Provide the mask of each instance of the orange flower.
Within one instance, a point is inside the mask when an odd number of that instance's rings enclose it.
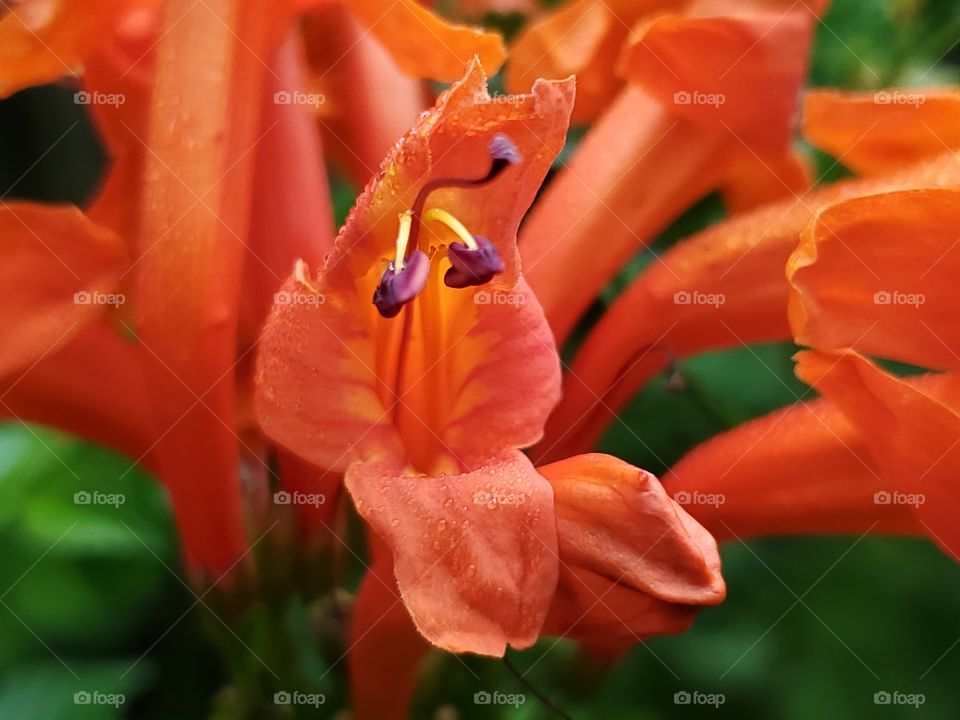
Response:
[[[738,211],[784,195],[804,191],[809,183],[807,170],[792,152],[790,131],[797,97],[804,78],[815,15],[804,6],[783,7],[779,4],[691,3],[678,6],[678,13],[640,16],[619,61],[620,73],[630,81],[606,107],[567,166],[558,173],[524,225],[520,245],[530,284],[540,297],[558,341],[562,345],[602,288],[627,262],[683,211],[714,190],[723,190],[732,209]],[[557,48],[569,44],[596,49],[597,56],[608,56],[606,26],[616,36],[627,27],[608,3],[582,5],[590,20],[555,29]],[[610,74],[611,59],[602,59],[604,73]],[[600,37],[580,37],[594,27]],[[574,13],[574,5],[560,14]]]
[[[957,268],[957,238],[960,234],[960,189],[929,188],[876,194],[842,201],[822,210],[804,231],[802,241],[789,261],[790,321],[798,341],[818,349],[797,354],[797,375],[822,394],[824,399],[765,417],[704,444],[679,463],[667,484],[671,491],[721,492],[727,496],[723,506],[696,512],[699,521],[722,536],[821,531],[926,535],[953,557],[960,559],[960,535],[956,526],[960,425],[960,330],[953,281]],[[859,351],[914,364],[948,369],[947,373],[898,379],[870,362]],[[720,478],[712,470],[719,466],[728,468]]]
[[[534,455],[541,459],[559,457],[593,447],[611,420],[652,376],[663,369],[671,357],[681,357],[717,349],[791,338],[786,312],[788,288],[783,271],[803,229],[817,211],[844,199],[901,189],[933,186],[960,187],[960,163],[951,151],[890,174],[818,188],[793,200],[786,200],[725,221],[675,245],[616,299],[581,347],[564,382],[564,400],[550,419],[544,439]]]
[[[262,316],[273,299],[280,272],[286,273],[297,255],[321,257],[332,231],[323,173],[311,172],[289,148],[271,141],[256,143],[264,125],[282,128],[286,140],[309,148],[311,127],[297,118],[302,109],[274,104],[264,63],[241,46],[270,58],[277,46],[284,16],[251,6],[236,14],[230,6],[179,7],[170,2],[164,22],[171,24],[157,41],[156,79],[153,60],[142,55],[153,42],[156,16],[144,10],[125,17],[88,52],[89,90],[124,96],[126,103],[90,105],[116,161],[89,214],[104,226],[95,226],[73,209],[21,204],[2,207],[18,262],[14,264],[20,287],[30,277],[34,303],[23,309],[15,294],[4,298],[3,313],[16,317],[23,339],[1,364],[5,415],[54,425],[124,451],[158,471],[171,493],[190,570],[215,577],[232,568],[247,546],[239,479],[240,454],[257,455],[250,415],[243,416],[244,360],[251,346],[237,347],[238,329]],[[269,72],[279,82],[296,82],[296,47],[285,44]],[[278,172],[309,198],[293,212],[278,212]],[[187,86],[181,82],[195,59],[191,52],[205,54],[204,64],[220,62],[221,72],[205,74]],[[261,182],[269,183],[253,213],[249,204],[254,163]],[[241,308],[239,282],[246,271],[249,303]],[[53,273],[49,269],[51,252],[61,260]],[[149,195],[144,204],[138,196],[143,188]],[[281,243],[272,240],[276,231],[283,231]],[[245,333],[252,343],[258,328]]]
[[[402,717],[414,675],[406,670],[391,679],[388,699],[376,683],[379,644],[389,638],[410,668],[427,649],[397,607],[401,599],[421,636],[448,651],[502,655],[507,645],[528,648],[545,629],[621,644],[652,633],[682,631],[700,606],[720,602],[724,592],[714,542],[665,496],[653,478],[612,458],[587,455],[537,470],[518,449],[535,443],[558,396],[560,373],[556,349],[539,305],[520,274],[515,243],[516,227],[563,142],[573,98],[573,82],[537,82],[531,93],[491,103],[482,71],[475,65],[398,144],[355,206],[322,270],[315,276],[302,263],[282,290],[291,301],[275,308],[264,330],[258,370],[257,414],[268,435],[314,465],[345,474],[345,486],[373,532],[373,567],[361,586],[352,628],[352,666],[358,717]]]
[[[260,352],[258,415],[266,433],[316,466],[346,473],[346,484],[359,510],[392,549],[401,592],[421,632],[436,645],[452,650],[501,654],[507,641],[523,647],[533,642],[541,626],[556,579],[556,530],[552,517],[550,485],[516,449],[534,443],[559,392],[559,368],[555,348],[537,302],[518,275],[514,236],[520,219],[564,139],[573,83],[538,83],[531,95],[517,96],[506,119],[501,108],[482,100],[486,93],[482,71],[476,66],[438,102],[437,109],[407,134],[387,160],[379,178],[360,197],[318,279],[302,265],[283,288],[290,298],[305,300],[276,307],[265,329]],[[444,285],[454,270],[445,248],[466,247],[475,235],[500,257],[502,271],[477,293]],[[488,492],[498,512],[465,514],[479,492]],[[517,501],[497,506],[499,496]],[[369,302],[377,289],[379,305]]]

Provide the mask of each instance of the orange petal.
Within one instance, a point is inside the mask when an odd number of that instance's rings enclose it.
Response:
[[[155,469],[155,458],[151,451],[157,435],[150,412],[150,401],[142,371],[142,362],[137,346],[102,320],[87,325],[59,350],[49,353],[25,370],[6,376],[0,383],[0,415],[23,421],[44,424],[111,448],[150,468]]]
[[[726,131],[714,132],[670,116],[659,103],[640,89],[626,88],[586,136],[571,160],[551,181],[523,224],[519,245],[526,277],[543,305],[559,345],[563,344],[604,285],[639,251],[682,212],[721,182]]]
[[[956,522],[960,492],[960,413],[960,375],[954,373],[908,381],[890,375],[853,351],[827,353],[807,351],[797,354],[797,374],[835,404],[857,430],[887,484],[876,502],[905,506],[912,510],[930,538],[952,557],[960,561],[960,526]]]
[[[125,14],[135,9],[154,5],[156,0],[61,0],[55,3],[44,0],[25,0],[10,4],[13,8],[0,14],[0,98],[6,97],[26,87],[48,83],[64,76],[78,73],[84,62],[104,48],[112,32]]]
[[[127,298],[116,293],[119,277],[128,259],[122,242],[115,234],[91,221],[74,206],[46,206],[23,202],[2,202],[0,206],[0,237],[5,245],[4,260],[0,274],[0,324],[4,329],[3,351],[0,355],[0,376],[5,376],[27,367],[41,358],[61,348],[82,329],[110,308],[123,304]]]
[[[321,287],[316,294],[294,277],[280,291],[283,299],[269,319],[260,344],[257,411],[262,426],[269,436],[316,465],[344,472],[352,461],[402,453],[406,432],[395,424],[393,383],[396,359],[387,348],[380,347],[394,363],[385,369],[377,354],[378,335],[389,335],[390,321],[377,317],[366,296],[358,300],[351,294]],[[534,296],[522,281],[509,295],[513,302],[500,304],[475,304],[469,292],[447,308],[451,325],[443,331],[451,340],[440,359],[414,350],[420,343],[418,330],[408,350],[408,371],[413,380],[401,402],[416,413],[415,428],[443,451],[452,453],[455,466],[469,467],[495,449],[529,446],[539,439],[547,416],[559,398],[559,363],[549,330]],[[442,417],[433,417],[430,407],[443,406]],[[298,298],[319,298],[316,303],[294,301]]]
[[[490,167],[489,141],[497,132],[510,136],[523,161],[504,172],[503,176],[481,189],[444,189],[431,194],[430,205],[450,209],[474,233],[488,238],[496,245],[509,270],[499,278],[504,285],[512,285],[516,272],[514,241],[521,218],[528,209],[552,163],[564,144],[575,87],[572,79],[560,82],[538,81],[529,94],[490,98],[486,77],[478,64],[473,63],[462,79],[441,95],[433,109],[422,117],[391,150],[374,181],[363,191],[339,236],[334,256],[327,262],[328,267],[353,279],[394,254],[398,214],[409,209],[421,187],[431,179],[449,177],[483,177]]]
[[[697,446],[669,471],[664,482],[668,492],[718,539],[744,539],[758,536],[809,533],[860,533],[921,534],[921,530],[907,507],[875,504],[874,494],[884,489],[884,479],[873,464],[863,440],[835,406],[820,400],[785,408],[732,429]]]
[[[333,162],[345,171],[357,187],[364,187],[370,178],[376,175],[381,162],[398,139],[415,123],[418,116],[426,107],[426,93],[422,81],[405,74],[379,42],[364,29],[344,5],[326,2],[310,14],[303,24],[311,76],[311,85],[325,99],[317,113],[324,140],[325,149]]]
[[[351,466],[345,480],[359,512],[388,544],[395,558],[395,571],[401,595],[419,631],[433,644],[448,651],[502,656],[508,644],[517,648],[527,648],[536,641],[557,582],[557,532],[550,484],[540,476],[523,454],[514,450],[469,473],[436,477],[411,475],[384,463],[358,463]]]
[[[405,720],[409,718],[420,662],[431,647],[417,631],[400,597],[389,560],[376,562],[365,574],[353,605],[350,623],[348,654],[352,698],[351,710],[354,720]]]
[[[558,79],[577,75],[577,99],[572,119],[575,124],[593,121],[613,99],[624,82],[611,72],[632,22],[632,12],[627,22],[617,17],[616,12],[609,4],[592,0],[574,0],[546,17],[525,27],[511,46],[509,62],[506,69],[505,83],[509,92],[519,92],[530,86],[538,77]]]
[[[960,271],[960,190],[935,188],[896,192],[852,199],[823,209],[804,232],[801,243],[789,261],[788,275],[791,284],[790,319],[798,343],[822,349],[853,347],[867,353],[937,368],[960,368],[960,316],[957,310],[955,279]]]
[[[274,303],[274,297],[298,259],[317,266],[333,247],[334,222],[329,189],[318,132],[310,108],[296,103],[277,103],[278,94],[304,92],[303,53],[297,30],[291,30],[271,60],[261,101],[263,134],[255,148],[253,195],[256,199],[252,206],[241,310],[240,344],[243,349],[256,342],[266,316]]]
[[[170,490],[190,567],[219,575],[233,566],[246,548],[238,474],[239,457],[235,421],[238,304],[250,210],[254,148],[262,133],[258,120],[266,69],[261,58],[270,56],[278,35],[274,3],[225,0],[196,4],[191,0],[172,0],[166,4],[156,61],[146,169],[147,178],[138,273],[137,331],[150,357],[150,382],[160,426],[169,429],[157,446],[163,477]],[[212,518],[209,508],[219,509]]]
[[[720,190],[723,194],[725,207],[730,214],[739,214],[787,197],[797,197],[807,192],[813,181],[812,167],[805,157],[794,151],[765,156],[760,156],[746,150],[730,163],[730,170]]]
[[[860,174],[872,174],[895,170],[907,164],[960,146],[960,125],[956,120],[960,107],[960,91],[949,88],[939,89],[918,88],[914,89],[891,89],[872,92],[845,92],[826,90],[811,90],[804,98],[803,133],[810,143],[840,159],[842,164]]]
[[[654,476],[608,455],[588,454],[570,458],[538,469],[551,483],[555,494],[561,571],[557,596],[552,605],[548,632],[575,637],[595,644],[628,643],[640,636],[685,630],[699,606],[719,604],[726,594],[720,571],[720,561],[714,539],[671,500]],[[610,634],[590,636],[600,627]]]
[[[545,436],[534,455],[540,462],[591,449],[611,419],[655,373],[667,365],[667,350],[679,357],[748,343],[790,339],[786,317],[788,286],[783,271],[804,227],[818,210],[848,198],[903,189],[935,186],[960,187],[960,162],[951,152],[893,174],[814,189],[800,199],[784,201],[726,221],[677,244],[657,260],[612,305],[582,345],[565,379],[563,400],[549,420]]]
[[[506,56],[502,38],[499,34],[450,23],[423,7],[414,0],[352,0],[350,5],[360,20],[390,52],[397,63],[405,72],[413,76],[447,82],[458,80],[476,56],[486,73],[496,73]]]
[[[642,27],[623,56],[622,73],[631,81],[641,85],[678,116],[710,128],[725,129],[756,151],[783,152],[791,138],[791,123],[796,110],[797,96],[805,79],[814,17],[805,6],[785,11],[749,12],[712,17],[662,16]]]

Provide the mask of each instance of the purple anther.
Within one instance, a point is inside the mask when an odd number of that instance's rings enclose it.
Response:
[[[495,246],[486,238],[478,236],[473,236],[478,247],[474,249],[469,248],[466,244],[459,242],[452,242],[448,247],[448,257],[452,265],[446,272],[444,278],[445,285],[452,288],[462,288],[483,285],[490,281],[494,275],[504,271],[504,264]]]
[[[373,296],[373,302],[381,315],[386,318],[395,317],[406,304],[416,298],[424,288],[428,279],[430,263],[428,256],[423,251],[415,250],[407,258],[402,269],[398,272],[395,268],[395,264],[392,260],[384,272]]]

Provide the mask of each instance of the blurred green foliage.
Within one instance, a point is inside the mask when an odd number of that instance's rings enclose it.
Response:
[[[227,718],[232,705],[223,653],[236,674],[256,673],[277,632],[289,638],[290,674],[277,678],[330,696],[314,717],[331,717],[346,704],[340,646],[312,644],[321,608],[293,601],[278,610],[251,614],[237,636],[205,613],[179,578],[179,556],[166,498],[153,480],[116,455],[44,429],[9,422],[0,429],[0,705],[0,720]],[[512,658],[530,682],[576,719],[628,720],[675,718],[956,718],[960,712],[955,679],[960,673],[960,621],[955,613],[960,577],[954,564],[926,542],[872,538],[807,538],[728,543],[723,553],[730,594],[724,606],[702,613],[693,630],[679,637],[656,638],[631,650],[620,662],[589,655],[567,641],[546,640]],[[791,345],[768,345],[700,356],[682,363],[688,392],[670,394],[659,377],[637,397],[603,439],[603,449],[659,473],[703,439],[795,400],[807,391],[792,375]],[[855,88],[959,82],[960,10],[955,0],[837,0],[818,29],[810,84]],[[102,168],[103,156],[68,87],[28,90],[0,104],[0,181],[8,196],[83,202]],[[417,702],[417,717],[534,719],[552,716],[502,662],[435,654],[425,668]],[[665,247],[723,215],[718,198],[709,198],[692,210],[626,269],[598,302],[597,313]],[[922,707],[874,705],[877,691],[925,694]],[[723,693],[720,707],[676,705],[675,692]],[[75,692],[123,693],[125,701],[117,706],[76,704]],[[474,704],[476,692],[524,694],[520,707]],[[339,183],[334,190],[338,219],[344,217],[356,190]],[[123,504],[82,504],[75,492],[124,497]],[[820,154],[817,165],[831,180],[844,170]],[[583,134],[572,132],[568,154]]]

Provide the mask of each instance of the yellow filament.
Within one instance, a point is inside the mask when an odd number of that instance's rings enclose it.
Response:
[[[412,220],[412,214],[409,210],[400,214],[398,220],[399,226],[396,244],[396,257],[394,265],[395,271],[399,273],[404,268],[404,260],[411,230]]]
[[[424,215],[424,221],[437,221],[448,227],[452,231],[466,244],[469,249],[476,250],[478,246],[473,236],[467,229],[460,220],[445,210],[436,208],[427,211]]]

